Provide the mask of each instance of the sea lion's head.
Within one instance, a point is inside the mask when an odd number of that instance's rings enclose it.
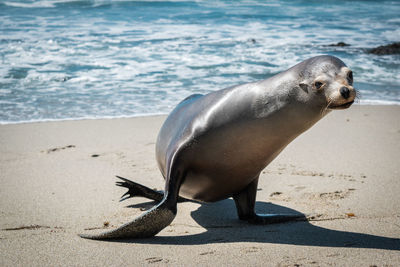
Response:
[[[301,80],[299,84],[300,88],[306,92],[308,97],[322,104],[325,108],[333,110],[334,109],[345,109],[349,107],[354,103],[357,93],[353,85],[353,72],[339,59],[332,56],[318,56],[305,61],[301,63],[302,71],[300,72]]]

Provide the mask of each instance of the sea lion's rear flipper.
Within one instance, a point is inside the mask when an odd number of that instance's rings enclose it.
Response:
[[[132,238],[141,238],[152,237],[158,233],[172,222],[175,217],[176,213],[176,208],[175,210],[168,207],[166,199],[164,199],[161,203],[149,210],[132,221],[125,224],[116,229],[115,229],[95,235],[85,234],[81,234],[80,237],[90,239],[94,239],[98,240],[107,239]]]
[[[267,224],[280,223],[289,221],[302,220],[306,220],[305,215],[300,213],[296,214],[256,214],[254,209],[255,207],[256,196],[258,180],[258,177],[252,181],[245,189],[238,193],[233,195],[238,213],[239,219],[248,221],[249,223],[260,224]]]
[[[118,186],[124,187],[128,189],[128,191],[123,195],[121,197],[120,201],[122,201],[132,197],[138,196],[143,197],[160,202],[163,198],[164,196],[164,192],[162,191],[157,191],[149,188],[143,185],[137,183],[125,178],[119,176],[115,176],[118,178],[122,180],[123,181],[117,181],[116,184]]]
[[[118,178],[122,180],[123,181],[117,181],[116,184],[118,186],[127,188],[128,190],[126,193],[121,196],[120,202],[133,197],[142,197],[150,199],[158,202],[162,201],[162,200],[164,196],[164,191],[157,191],[140,184],[119,176],[115,176]],[[178,203],[183,202],[190,201],[188,199],[178,196]]]
[[[171,223],[175,217],[177,212],[177,203],[180,186],[184,173],[178,169],[174,170],[170,169],[166,183],[164,196],[160,203],[138,217],[137,217],[132,221],[125,224],[116,229],[111,230],[98,234],[91,235],[89,234],[80,234],[82,238],[102,240],[103,239],[141,238],[145,238],[154,236]],[[170,164],[171,167],[174,164]]]

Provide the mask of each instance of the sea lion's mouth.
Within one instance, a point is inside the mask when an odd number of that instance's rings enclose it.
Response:
[[[328,108],[331,109],[345,109],[350,107],[354,102],[354,99],[353,101],[340,105],[329,105]]]

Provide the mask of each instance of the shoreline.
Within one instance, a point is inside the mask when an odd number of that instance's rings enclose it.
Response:
[[[163,189],[164,183],[156,163],[154,149],[157,132],[165,119],[165,115],[115,119],[80,120],[0,125],[0,211],[2,218],[0,225],[0,266],[27,265],[34,266],[79,265],[91,266],[106,265],[116,266],[127,265],[220,265],[224,266],[241,265],[264,266],[266,261],[273,266],[314,265],[323,266],[330,265],[379,266],[386,265],[393,266],[400,262],[400,184],[398,180],[400,173],[400,105],[355,105],[347,110],[333,111],[309,130],[294,140],[261,174],[256,208],[258,212],[269,212],[315,214],[315,220],[262,226],[251,225],[238,221],[232,199],[210,204],[180,203],[176,219],[154,238],[108,242],[81,239],[76,234],[113,228],[127,222],[155,204],[142,198],[118,201],[125,191],[115,185],[117,174],[152,188]]]
[[[162,116],[166,116],[169,114],[165,113],[151,113],[147,114],[141,114],[129,116],[128,115],[124,116],[118,116],[114,117],[110,116],[100,117],[89,117],[75,118],[55,119],[34,120],[30,121],[24,121],[0,122],[0,126],[5,125],[27,124],[34,123],[41,123],[56,122],[71,121],[75,121],[96,120],[103,120],[124,119],[129,119],[141,117],[151,117]]]
[[[60,122],[66,121],[70,121],[93,120],[101,120],[124,119],[129,119],[141,117],[167,116],[170,113],[163,113],[159,112],[161,113],[154,113],[131,115],[114,116],[94,117],[71,118],[55,119],[32,120],[30,121],[28,120],[24,121],[0,121],[0,126],[5,125],[27,124],[34,123]],[[353,108],[355,106],[400,106],[400,102],[388,102],[387,105],[385,101],[384,103],[378,102],[369,102],[365,103],[357,103],[353,104]]]

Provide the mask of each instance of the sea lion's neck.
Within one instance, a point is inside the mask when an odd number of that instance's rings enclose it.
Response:
[[[295,129],[297,124],[299,128],[309,128],[325,115],[328,113],[323,103],[317,103],[318,100],[312,100],[309,95],[300,88],[299,83],[299,77],[298,77],[291,73],[283,72],[269,79],[260,82],[255,99],[253,102],[252,107],[255,117],[261,119],[266,118],[267,120],[272,116],[278,115],[280,119],[287,121]]]
[[[290,74],[282,73],[277,76],[260,83],[261,88],[258,92],[257,98],[254,102],[253,110],[256,118],[257,118],[260,131],[266,131],[266,136],[270,136],[275,132],[277,142],[283,144],[288,144],[299,135],[307,130],[322,118],[329,112],[321,103],[315,103],[304,97],[304,92],[298,85],[298,81],[297,77],[291,77]],[[282,84],[283,79],[286,82],[281,86],[273,86],[276,84]],[[271,125],[274,125],[274,129],[271,129]],[[270,146],[270,143],[267,139],[266,141]]]

